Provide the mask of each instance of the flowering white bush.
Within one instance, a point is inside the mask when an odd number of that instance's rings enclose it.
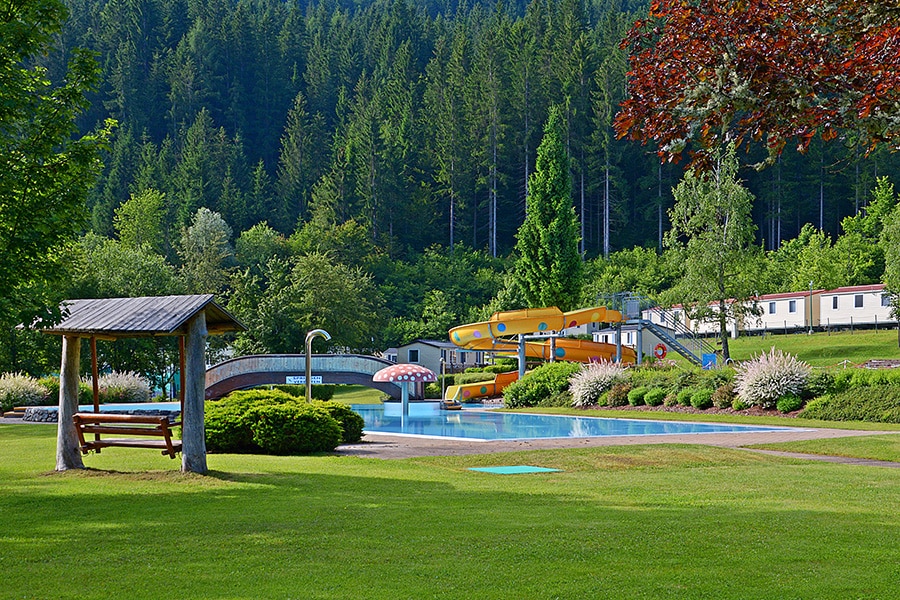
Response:
[[[113,372],[100,376],[98,384],[101,402],[105,403],[120,402],[124,403],[145,402],[150,401],[151,393],[149,382],[139,374],[132,372]],[[85,383],[92,385],[92,378],[86,378]]]
[[[764,408],[773,408],[779,398],[787,394],[800,394],[811,371],[810,366],[792,355],[783,353],[773,347],[769,353],[764,353],[736,366],[735,391],[740,399],[751,406],[760,406]]]
[[[569,380],[569,389],[573,397],[573,406],[583,407],[596,404],[601,394],[610,389],[614,384],[625,380],[625,369],[620,364],[607,361],[600,362],[583,365],[580,370],[571,376]]]
[[[5,373],[0,376],[0,412],[8,411],[17,406],[35,406],[43,404],[48,400],[49,391],[34,378],[20,373]]]

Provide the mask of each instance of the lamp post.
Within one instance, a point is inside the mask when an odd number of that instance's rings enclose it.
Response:
[[[311,348],[312,342],[315,337],[322,337],[327,341],[331,339],[330,333],[322,329],[315,329],[307,333],[305,340],[305,371],[306,399],[307,403],[311,403],[312,399],[312,395],[311,388],[312,384],[311,379]]]
[[[813,281],[809,281],[809,329],[808,333],[811,334],[813,333],[813,304],[812,306],[813,298]]]

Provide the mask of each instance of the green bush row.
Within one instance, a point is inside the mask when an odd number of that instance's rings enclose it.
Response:
[[[334,384],[313,384],[311,397],[315,400],[327,401],[332,400],[337,386]],[[296,398],[306,399],[306,386],[302,384],[280,384],[271,386],[272,389],[284,392]]]
[[[890,384],[877,384],[831,394],[810,401],[799,416],[803,418],[842,421],[863,421],[893,423],[900,423],[900,385]]]
[[[545,400],[568,391],[570,377],[581,368],[577,363],[563,362],[542,364],[524,377],[510,384],[503,392],[504,403],[506,407],[514,408],[538,406]]]
[[[363,418],[340,402],[317,400],[309,404],[282,390],[253,389],[230,394],[221,400],[207,403],[205,419],[207,449],[211,452],[286,454],[301,454],[330,451],[339,444],[357,442],[362,438]]]

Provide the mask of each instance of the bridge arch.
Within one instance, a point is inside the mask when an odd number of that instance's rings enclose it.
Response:
[[[305,354],[272,354],[270,355],[253,355],[234,358],[212,366],[207,369],[205,395],[207,400],[220,398],[232,391],[263,385],[284,384],[288,376],[305,376]],[[372,377],[378,370],[396,363],[377,357],[353,354],[316,354],[311,356],[311,367],[313,376],[321,376],[324,384],[351,384],[362,385],[377,389],[394,398],[400,398],[401,389],[397,384],[388,382],[373,382]]]

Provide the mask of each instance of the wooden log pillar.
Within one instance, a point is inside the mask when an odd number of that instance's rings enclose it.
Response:
[[[80,355],[81,339],[76,336],[63,336],[59,394],[58,419],[58,430],[56,460],[56,471],[64,471],[70,469],[83,469],[84,465],[73,417],[78,409],[79,383],[80,377]]]
[[[185,338],[185,366],[184,407],[182,415],[182,472],[191,472],[204,474],[208,472],[206,456],[204,412],[205,390],[205,354],[207,335],[205,312],[201,311],[187,323],[187,332]]]

